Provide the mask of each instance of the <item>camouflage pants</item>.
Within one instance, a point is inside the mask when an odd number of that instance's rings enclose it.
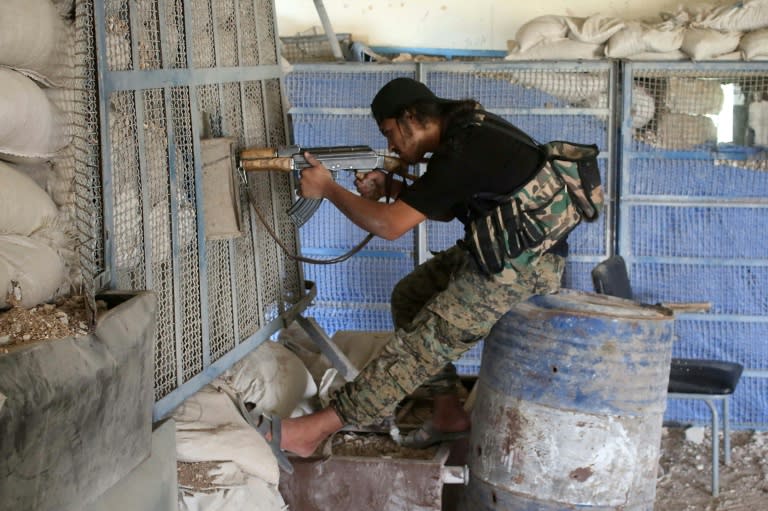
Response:
[[[564,263],[563,257],[545,253],[528,266],[519,270],[507,269],[491,278],[481,274],[467,252],[457,246],[438,254],[408,275],[397,285],[393,294],[393,314],[396,325],[396,332],[377,357],[364,368],[355,380],[344,385],[333,397],[332,405],[345,424],[368,425],[392,415],[399,402],[418,387],[443,371],[447,364],[456,360],[479,340],[484,338],[498,319],[516,303],[526,300],[530,295],[551,293],[559,289]]]

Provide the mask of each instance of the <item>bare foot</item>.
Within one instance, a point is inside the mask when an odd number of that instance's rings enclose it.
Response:
[[[329,436],[342,428],[343,424],[334,410],[330,407],[309,415],[293,418],[282,419],[281,438],[280,448],[305,458],[313,454],[320,444]]]
[[[463,432],[469,430],[471,425],[470,415],[465,410],[456,394],[442,394],[434,396],[434,404],[432,420],[432,424],[437,431],[444,432]]]

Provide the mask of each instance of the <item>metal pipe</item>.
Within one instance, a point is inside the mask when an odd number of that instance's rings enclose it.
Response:
[[[443,466],[441,472],[441,479],[444,484],[460,484],[467,485],[469,481],[469,469],[468,465],[464,465],[460,466]]]
[[[330,21],[322,0],[314,0],[314,3],[330,45],[333,54],[337,61],[338,60],[343,61],[344,59],[339,43]]]

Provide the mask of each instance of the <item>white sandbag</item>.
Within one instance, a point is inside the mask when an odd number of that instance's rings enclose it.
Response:
[[[629,60],[640,61],[677,61],[688,60],[689,56],[680,50],[673,50],[675,51],[663,52],[642,52],[624,57]]]
[[[53,177],[54,173],[52,169],[52,165],[50,161],[33,161],[31,162],[6,162],[12,165],[15,169],[31,178],[39,187],[47,191],[49,180]]]
[[[643,35],[646,28],[641,22],[631,21],[626,23],[625,28],[610,37],[605,46],[605,56],[613,58],[622,58],[631,55],[647,51],[646,45],[643,39]]]
[[[753,130],[754,136],[753,144],[757,146],[768,147],[768,101],[763,100],[750,103],[748,110],[748,124],[750,129]]]
[[[332,340],[347,357],[352,365],[361,370],[374,358],[375,358],[387,342],[391,340],[394,334],[390,331],[359,331],[339,330],[332,336]]]
[[[261,434],[248,424],[240,414],[227,393],[217,390],[217,386],[227,385],[218,379],[211,383],[189,398],[174,411],[173,417],[176,422],[176,442],[177,460],[183,462],[230,461],[238,465],[240,469],[271,484],[277,484],[279,480],[279,470],[277,461],[269,445]]]
[[[647,27],[643,34],[643,40],[645,44],[645,51],[661,53],[670,52],[680,49],[683,41],[685,31],[683,27],[665,23]]]
[[[142,208],[137,189],[124,185],[116,189],[113,206],[115,229],[113,233],[113,241],[115,249],[115,265],[118,270],[127,270],[139,266],[142,262],[144,247],[142,235]],[[170,245],[170,236],[165,240],[152,240],[158,243],[165,241]],[[156,259],[156,263],[162,262]]]
[[[13,287],[11,284],[11,270],[10,266],[0,261],[0,310],[8,306],[7,298],[9,293],[12,292]]]
[[[738,48],[742,33],[738,32],[722,32],[718,30],[706,28],[689,28],[685,30],[681,50],[685,52],[692,60],[711,60],[721,55],[735,51]]]
[[[739,50],[726,53],[711,58],[711,60],[716,61],[741,61],[742,59],[741,53]],[[759,58],[752,60],[760,60]]]
[[[588,104],[589,100],[603,94],[607,94],[608,88],[608,73],[596,72],[553,72],[537,70],[514,69],[508,71],[483,73],[483,76],[489,76],[503,80],[507,80],[514,84],[518,84],[524,87],[537,89],[575,105]]]
[[[315,382],[318,382],[323,373],[317,374],[312,371],[312,367],[318,358],[322,356],[319,347],[311,339],[304,329],[295,321],[279,331],[277,341],[299,357],[300,359],[310,372]]]
[[[72,147],[67,145],[59,154],[53,163],[52,170],[47,180],[46,189],[55,203],[60,206],[68,205],[73,203],[75,199],[74,193],[75,175],[75,168],[77,164],[71,155]]]
[[[264,412],[284,418],[289,417],[302,401],[315,395],[317,391],[317,387],[310,373],[301,360],[295,354],[280,343],[266,341],[222,374],[221,378],[240,394],[244,402],[252,404],[258,413]]]
[[[58,212],[56,206],[47,193],[32,178],[17,170],[13,164],[0,161],[0,234],[13,234],[28,235],[56,217]]]
[[[703,144],[715,142],[717,137],[717,129],[711,118],[701,115],[692,115],[677,113],[661,112],[658,117],[657,129],[652,143],[663,148],[674,149],[688,149]]]
[[[727,5],[716,7],[698,16],[690,26],[694,27],[715,29],[725,31],[749,31],[768,27],[768,0],[740,0]]]
[[[375,358],[383,348],[392,338],[394,332],[388,331],[338,331],[333,335],[332,340],[345,355],[353,366],[360,370]],[[318,396],[323,406],[328,406],[330,402],[330,395],[345,384],[345,380],[331,364],[325,356],[320,356],[310,370],[314,374],[322,374],[319,385]]]
[[[515,38],[519,51],[523,52],[541,43],[556,41],[566,37],[569,29],[566,20],[566,16],[550,15],[546,15],[537,17],[523,24],[516,33]]]
[[[613,35],[625,27],[625,23],[623,20],[610,16],[598,14],[585,18],[564,18],[569,30],[568,37],[574,40],[587,43],[599,44],[603,44]]]
[[[15,235],[0,235],[0,278],[0,307],[7,306],[6,299],[7,293],[11,288],[11,281],[16,281],[21,290],[21,306],[29,308],[51,300],[60,294],[65,280],[65,267],[64,262],[57,252],[42,242],[25,236]]]
[[[361,369],[374,358],[394,334],[390,331],[371,331],[341,330],[334,333],[331,340],[357,369]],[[320,352],[319,348],[297,322],[293,322],[287,327],[282,329],[278,336],[278,342],[282,344],[302,360],[316,382],[320,382],[325,372],[333,366],[328,359]]]
[[[53,5],[61,17],[67,19],[74,15],[75,0],[50,0]]]
[[[637,129],[642,128],[652,120],[656,112],[656,107],[654,97],[644,88],[634,84],[632,88],[631,109],[632,128]]]
[[[50,0],[1,0],[0,5],[0,64],[17,70],[49,86],[61,85],[62,67],[65,63],[62,56],[67,47],[65,23]]]
[[[713,80],[672,76],[668,78],[664,100],[664,104],[667,110],[673,113],[682,113],[694,115],[717,115],[722,109],[724,95],[719,81]]]
[[[3,121],[0,125],[0,153],[6,160],[10,157],[49,159],[68,143],[67,128],[68,121],[67,116],[52,104],[38,85],[21,73],[5,68],[0,68],[0,117]]]
[[[739,49],[743,60],[754,60],[759,59],[762,57],[768,57],[768,29],[762,29],[744,34],[741,39],[739,45]]]
[[[503,59],[507,60],[589,60],[601,58],[603,53],[603,45],[590,43],[585,43],[569,39],[562,39],[557,41],[547,42],[543,42],[526,50],[508,53]]]
[[[76,249],[76,229],[70,219],[59,211],[59,214],[53,219],[34,231],[29,237],[33,240],[40,242],[52,249],[60,256],[63,261],[65,266],[64,283],[70,288],[77,283],[79,275],[79,259]]]
[[[238,510],[259,511],[284,511],[288,509],[276,485],[270,484],[258,478],[249,477],[243,483],[235,485],[218,485],[215,489],[206,492],[185,490],[181,491],[179,497],[179,511],[234,511]]]
[[[618,31],[607,40],[605,47],[605,56],[613,58],[623,58],[646,52],[656,52],[660,53],[671,52],[679,49],[683,41],[683,29],[670,24],[664,23],[656,25],[650,25],[637,21],[628,21],[622,30]]]

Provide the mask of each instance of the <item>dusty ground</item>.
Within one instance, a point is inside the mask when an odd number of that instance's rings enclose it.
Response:
[[[768,432],[735,431],[731,433],[732,449],[732,460],[730,465],[720,464],[720,495],[716,497],[711,496],[711,457],[709,428],[705,430],[702,442],[687,441],[684,428],[665,428],[663,433],[659,477],[657,484],[657,496],[654,511],[768,511]]]
[[[86,335],[93,330],[90,324],[83,296],[71,296],[62,298],[51,304],[43,304],[27,309],[16,305],[14,301],[10,296],[8,300],[13,306],[8,310],[0,312],[0,354],[5,353],[14,348],[24,344],[68,337],[78,337]]]
[[[199,462],[195,463],[177,462],[177,479],[179,487],[188,490],[205,492],[214,490],[216,486],[213,481],[215,479],[208,473],[219,466],[220,462]]]
[[[657,494],[654,511],[768,511],[768,432],[740,431],[731,432],[731,451],[732,459],[729,465],[724,465],[722,449],[720,456],[720,495],[714,498],[711,493],[711,437],[709,428],[688,428],[663,428]],[[337,455],[408,458],[413,459],[432,459],[436,450],[416,451],[399,447],[386,436],[349,433],[339,433],[333,440],[332,454]]]

